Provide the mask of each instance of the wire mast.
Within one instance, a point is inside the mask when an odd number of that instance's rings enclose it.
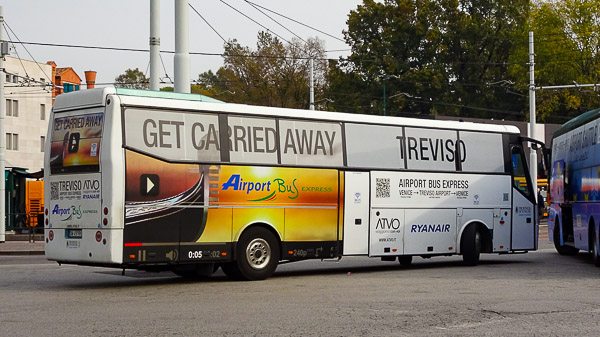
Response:
[[[150,53],[150,90],[159,90],[159,82],[160,60],[160,0],[150,0],[150,37],[149,41]]]
[[[189,29],[188,10],[189,0],[175,0],[175,45],[174,68],[175,83],[174,84],[174,91],[182,93],[190,93],[189,59]]]

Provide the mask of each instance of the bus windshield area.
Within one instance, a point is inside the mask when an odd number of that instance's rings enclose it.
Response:
[[[518,190],[524,195],[528,197],[532,196],[531,182],[524,163],[526,163],[522,150],[518,147],[513,147],[512,152],[512,160],[513,182],[514,187]]]

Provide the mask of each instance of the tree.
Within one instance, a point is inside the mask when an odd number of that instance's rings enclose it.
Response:
[[[558,0],[553,2],[537,1],[532,3],[527,30],[534,31],[535,61],[535,80],[537,86],[547,86],[600,83],[600,0],[579,1],[569,0]],[[583,112],[596,108],[600,105],[600,99],[595,88],[575,88],[555,90],[540,90],[536,92],[536,103],[537,117],[539,121],[561,124]],[[528,59],[528,46],[523,42],[511,59],[512,66],[510,72],[514,79],[516,89],[526,92],[529,84],[528,65],[522,62]]]
[[[149,79],[137,68],[133,69],[127,69],[124,73],[120,75],[115,78],[115,86],[117,87],[139,89],[149,89]]]
[[[514,48],[514,35],[521,31],[526,22],[528,10],[528,0],[386,0],[379,2],[364,0],[362,5],[350,13],[345,37],[352,50],[351,55],[331,72],[329,92],[334,97],[336,107],[346,103],[342,95],[354,95],[359,108],[353,111],[368,111],[372,113],[382,113],[383,103],[383,89],[385,85],[388,114],[401,115],[434,115],[441,114],[480,117],[493,116],[499,118],[509,117],[513,113],[519,114],[524,99],[519,96],[513,96],[500,84],[508,82],[505,76],[510,53]],[[365,88],[359,95],[345,91],[353,88]]]
[[[277,38],[266,32],[259,32],[256,50],[241,46],[235,39],[224,44],[224,66],[220,67],[216,72],[208,71],[199,75],[198,82],[200,86],[214,98],[229,102],[293,108],[308,108],[309,102],[309,58],[315,58],[315,88],[316,96],[320,95],[325,83],[327,67],[326,62],[321,60],[325,57],[323,41],[313,38],[307,40],[303,42],[298,39],[293,39],[291,44],[285,45]]]

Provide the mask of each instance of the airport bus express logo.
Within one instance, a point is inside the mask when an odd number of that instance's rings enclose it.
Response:
[[[52,213],[53,215],[57,215],[64,218],[60,219],[60,221],[66,221],[70,220],[74,217],[77,219],[81,219],[82,214],[80,205],[78,206],[71,205],[70,207],[65,208],[61,208],[57,205],[56,204],[53,210],[52,209]]]
[[[263,196],[259,198],[247,199],[247,201],[257,202],[264,201],[271,201],[276,199],[280,195],[285,195],[290,199],[296,199],[299,195],[299,191],[296,185],[296,178],[290,183],[281,178],[277,178],[270,181],[246,181],[238,174],[234,174],[229,178],[227,182],[223,184],[221,189],[225,191],[231,189],[234,191],[244,191],[247,196],[252,192],[260,192]]]

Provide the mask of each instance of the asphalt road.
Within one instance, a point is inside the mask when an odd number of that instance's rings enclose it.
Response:
[[[542,243],[539,251],[520,255],[483,255],[481,265],[474,267],[462,267],[460,257],[416,258],[410,268],[400,267],[398,263],[382,262],[377,259],[346,257],[340,262],[308,261],[281,265],[273,277],[265,281],[253,282],[232,282],[220,271],[210,280],[190,281],[170,274],[128,271],[122,277],[120,270],[62,265],[45,261],[42,256],[0,256],[0,336],[71,336],[87,335],[128,336],[151,335],[210,336],[286,335],[297,336],[459,336],[472,335],[495,336],[597,336],[600,329],[600,290],[598,283],[600,268],[594,267],[588,254],[571,257],[559,256],[549,244]]]

